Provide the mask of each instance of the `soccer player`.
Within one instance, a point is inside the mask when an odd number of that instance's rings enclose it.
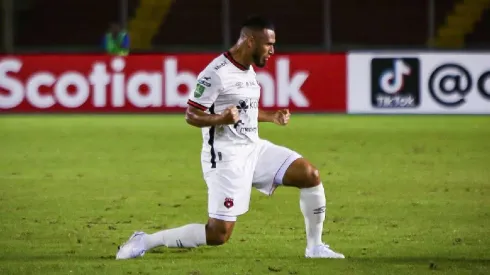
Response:
[[[190,95],[185,118],[188,124],[202,129],[203,141],[201,159],[203,174],[208,190],[208,212],[209,218],[206,224],[191,224],[150,234],[142,232],[136,232],[120,247],[115,259],[127,259],[142,256],[150,249],[161,246],[169,247],[192,248],[204,245],[215,246],[225,244],[230,237],[238,217],[248,211],[252,186],[266,195],[272,195],[276,187],[281,185],[300,188],[300,208],[304,217],[307,242],[305,252],[306,258],[343,258],[345,256],[332,250],[322,240],[323,223],[325,219],[326,203],[324,188],[317,169],[306,159],[294,151],[258,137],[258,122],[270,122],[279,125],[286,125],[291,115],[287,109],[268,112],[259,109],[260,88],[252,65],[263,68],[270,56],[274,53],[275,33],[273,25],[265,19],[255,16],[248,19],[242,26],[240,36],[236,44],[228,51],[217,57],[199,74],[196,88]]]

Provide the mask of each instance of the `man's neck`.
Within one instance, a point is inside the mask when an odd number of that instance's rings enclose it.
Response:
[[[247,55],[245,51],[239,47],[236,46],[236,45],[229,49],[229,53],[230,52],[232,58],[237,62],[247,68],[252,65],[252,61],[250,59]]]

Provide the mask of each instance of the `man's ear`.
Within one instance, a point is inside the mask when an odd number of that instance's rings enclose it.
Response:
[[[256,40],[255,42],[255,37],[251,35],[250,34],[247,38],[247,42],[248,48],[253,48],[255,44]]]

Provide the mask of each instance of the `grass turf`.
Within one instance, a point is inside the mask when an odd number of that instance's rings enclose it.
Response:
[[[206,189],[200,171],[201,131],[185,124],[182,115],[56,116],[0,116],[0,234],[0,274],[300,274],[488,274],[490,270],[490,116],[377,116],[293,115],[290,125],[286,127],[262,124],[260,133],[262,137],[300,152],[320,169],[327,195],[327,219],[323,238],[333,249],[346,254],[346,260],[304,259],[305,240],[303,219],[299,209],[298,190],[280,187],[271,198],[253,190],[251,211],[239,218],[230,242],[220,247],[203,247],[191,250],[159,248],[136,260],[114,261],[117,245],[125,241],[134,230],[154,231],[207,220]]]

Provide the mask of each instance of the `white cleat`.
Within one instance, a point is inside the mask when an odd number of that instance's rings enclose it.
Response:
[[[314,246],[314,247],[310,249],[306,248],[305,253],[305,257],[308,258],[330,258],[343,259],[346,257],[342,254],[336,252],[331,249],[330,249],[329,245],[325,244],[321,244],[321,245]]]
[[[127,242],[120,246],[116,256],[116,260],[133,258],[140,257],[144,255],[146,251],[145,246],[143,241],[143,237],[147,234],[143,232],[136,232],[131,235]]]

